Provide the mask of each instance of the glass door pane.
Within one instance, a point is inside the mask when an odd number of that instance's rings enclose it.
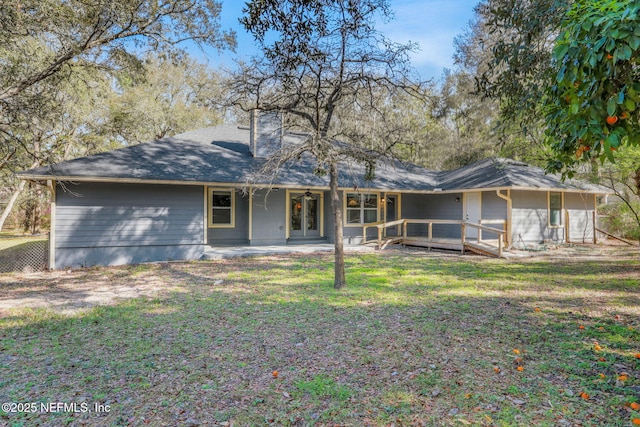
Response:
[[[303,213],[302,196],[292,196],[290,201],[291,211],[291,231],[302,231]]]
[[[307,231],[314,231],[318,230],[318,204],[317,195],[313,195],[312,198],[308,198],[306,201],[306,215]]]
[[[308,194],[292,193],[290,196],[290,229],[289,234],[291,238],[316,237],[320,237],[320,216],[321,214],[319,205],[320,197],[318,194]]]

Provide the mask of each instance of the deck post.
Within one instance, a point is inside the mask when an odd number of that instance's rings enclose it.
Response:
[[[406,240],[407,238],[407,230],[408,224],[407,220],[404,220],[403,225],[403,240]]]
[[[462,247],[461,251],[463,255],[465,251],[465,244],[466,230],[466,226],[464,222],[462,223],[461,224],[461,239]]]
[[[363,226],[363,233],[362,244],[366,244],[367,242],[367,233],[366,235],[367,225]]]
[[[503,236],[499,236],[498,241],[498,257],[501,258],[503,257]]]
[[[478,243],[481,243],[482,239],[482,228],[478,228]],[[478,224],[481,225],[481,220],[480,221],[479,219]]]
[[[378,227],[378,249],[381,249],[382,247],[382,237],[383,229],[382,227]]]
[[[596,244],[597,244],[597,233],[596,228],[597,230],[596,214],[595,209],[592,213],[592,217],[593,235],[593,243]]]
[[[502,237],[504,240],[504,242],[508,244],[507,232],[508,226],[507,228],[507,223],[505,220],[505,223],[503,225],[504,235],[503,233]]]
[[[431,242],[432,238],[432,234],[433,224],[434,223],[430,222],[428,224],[428,238]]]

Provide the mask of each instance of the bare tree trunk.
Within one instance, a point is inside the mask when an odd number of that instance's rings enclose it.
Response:
[[[0,218],[0,231],[2,231],[5,222],[12,210],[15,203],[19,196],[22,192],[26,183],[24,180],[19,183],[18,187],[11,197]]]
[[[345,275],[344,256],[342,216],[342,212],[339,195],[338,172],[337,161],[333,160],[330,166],[330,185],[331,205],[333,213],[334,221],[335,254],[334,265],[334,270],[335,274],[334,279],[334,288],[339,289],[346,285]]]
[[[14,206],[17,199],[24,189],[27,181],[21,180],[16,190],[12,195],[0,218],[0,231],[2,231],[4,225]],[[39,161],[36,160],[31,166],[31,169],[39,166]]]
[[[35,201],[34,206],[32,228],[32,234],[36,234],[40,232],[41,228],[41,214],[42,192],[42,188],[37,183],[35,186],[35,195],[34,199]]]

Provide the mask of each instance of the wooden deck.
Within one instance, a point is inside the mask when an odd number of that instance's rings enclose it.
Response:
[[[377,249],[382,250],[392,244],[396,244],[437,249],[456,250],[464,253],[468,251],[487,256],[505,257],[504,244],[506,230],[495,228],[480,224],[475,224],[464,221],[448,220],[408,219],[401,219],[387,223],[368,224],[363,227],[363,244],[375,242]],[[447,238],[433,238],[433,224],[449,224],[460,225],[462,237],[457,239]],[[428,225],[428,236],[409,236],[407,232],[407,224],[424,224]],[[384,236],[384,229],[401,225],[403,232],[401,236]],[[377,240],[367,240],[367,228],[377,228]],[[482,231],[498,234],[498,239],[482,239]],[[477,238],[465,237],[467,233],[467,228],[477,229]]]
[[[410,237],[405,239],[401,238],[393,238],[383,239],[383,246],[377,249],[384,249],[393,244],[400,244],[406,246],[410,246],[421,247],[431,249],[439,249],[459,251],[462,252],[471,252],[486,256],[499,257],[497,240],[486,240],[479,242],[473,240],[465,239],[464,250],[461,239],[430,239],[423,237]],[[506,252],[503,250],[502,258]]]

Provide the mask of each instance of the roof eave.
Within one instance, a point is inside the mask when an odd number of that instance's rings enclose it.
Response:
[[[37,181],[92,182],[105,183],[179,185],[243,187],[247,186],[247,183],[231,182],[199,181],[161,180],[135,178],[104,177],[92,176],[59,176],[32,174],[22,172],[17,174],[18,179]],[[432,189],[403,189],[383,187],[367,187],[366,190],[380,192],[395,192],[419,194],[451,194],[467,192],[498,191],[508,190],[527,191],[558,191],[570,193],[583,193],[601,195],[610,195],[615,193],[611,192],[575,188],[539,187],[507,186],[492,187],[449,189],[444,190]],[[303,184],[284,184],[272,183],[270,187],[287,188],[307,188],[317,190],[330,188],[327,186],[310,186]],[[252,187],[259,187],[260,183],[256,185],[249,185]],[[348,189],[351,187],[341,187],[341,189]]]

